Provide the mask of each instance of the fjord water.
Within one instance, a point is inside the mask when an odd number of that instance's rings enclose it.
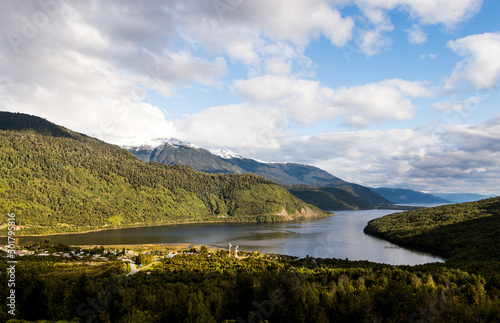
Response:
[[[322,219],[315,220],[257,224],[185,224],[111,230],[79,234],[56,235],[40,237],[20,237],[19,243],[33,242],[48,239],[53,243],[62,243],[76,245],[147,244],[158,243],[182,243],[205,244],[226,248],[230,242],[234,247],[239,245],[239,250],[252,251],[291,255],[301,257],[308,255],[312,257],[333,258],[356,260],[366,260],[374,262],[398,265],[414,265],[432,262],[441,262],[445,260],[433,255],[401,248],[386,241],[364,234],[363,230],[368,221],[395,212],[394,210],[363,210],[361,211],[336,211],[337,215]]]

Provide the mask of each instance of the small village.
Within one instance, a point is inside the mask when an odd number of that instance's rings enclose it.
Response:
[[[13,254],[14,258],[23,257],[54,257],[70,261],[78,261],[86,263],[90,265],[95,265],[100,262],[115,261],[123,261],[140,267],[151,264],[162,259],[171,258],[179,254],[192,255],[206,254],[210,257],[209,251],[227,250],[229,255],[239,259],[239,254],[238,246],[234,247],[229,242],[229,249],[224,249],[215,247],[197,246],[191,244],[179,245],[175,247],[171,246],[157,245],[150,245],[102,246],[72,246],[61,243],[51,244],[49,239],[39,243],[29,243],[26,245],[18,246],[13,250],[9,250],[9,245],[0,246],[0,257],[5,258]]]
[[[146,248],[141,248],[133,249],[124,247],[120,249],[101,246],[100,247],[78,246],[71,246],[59,243],[57,245],[53,245],[47,243],[33,244],[17,247],[13,250],[9,250],[9,245],[4,245],[0,247],[0,257],[6,258],[9,254],[13,254],[14,258],[21,257],[52,257],[63,258],[69,261],[90,261],[94,262],[113,261],[125,261],[135,263],[141,266],[143,261],[149,263],[165,258],[170,258],[180,253],[189,254],[195,254],[196,250],[194,248],[183,250],[141,250]]]

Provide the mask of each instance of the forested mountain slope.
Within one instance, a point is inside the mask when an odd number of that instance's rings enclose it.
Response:
[[[242,169],[246,172],[256,174],[277,182],[282,185],[299,185],[322,186],[332,186],[347,185],[351,184],[317,167],[313,166],[295,163],[267,163],[248,158],[241,158],[224,158],[225,161]]]
[[[346,210],[369,209],[382,205],[389,205],[390,202],[376,193],[363,186],[350,183],[346,183],[345,185],[334,186],[319,186],[295,185],[285,186],[292,194],[304,201],[312,204],[324,210]]]
[[[124,149],[65,129],[40,118],[26,115],[0,112],[0,210],[2,214],[15,213],[18,223],[23,227],[17,234],[64,232],[114,227],[197,221],[261,221],[284,220],[297,216],[324,216],[323,212],[303,202],[275,183],[254,175],[219,175],[203,173],[186,166],[168,166],[157,163],[144,163]],[[7,229],[3,224],[1,233],[5,233]]]
[[[366,227],[365,232],[402,245],[423,248],[433,251],[447,258],[450,262],[477,261],[500,261],[500,197],[496,197],[479,201],[448,205],[430,208],[414,210],[390,215],[370,221]]]
[[[389,201],[368,188],[355,184],[347,182],[317,167],[313,166],[295,163],[267,163],[235,154],[226,149],[221,149],[219,155],[202,148],[192,146],[187,143],[181,144],[174,144],[168,142],[156,147],[135,146],[124,147],[143,161],[158,162],[169,165],[188,165],[200,171],[212,173],[233,173],[238,174],[242,173],[258,175],[285,186],[290,192],[299,198],[324,210],[341,210],[368,209],[380,205],[391,205]]]

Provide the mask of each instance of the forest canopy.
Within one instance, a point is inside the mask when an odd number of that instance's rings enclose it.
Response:
[[[365,232],[404,246],[423,248],[448,258],[448,262],[479,261],[487,261],[500,260],[500,197],[477,201],[415,210],[392,214],[370,221],[364,230]]]

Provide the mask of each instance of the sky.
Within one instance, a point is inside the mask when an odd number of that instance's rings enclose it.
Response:
[[[0,2],[0,110],[32,114],[68,128],[119,145],[140,144],[154,138],[176,138],[209,149],[224,147],[244,156],[271,162],[296,162],[317,166],[344,180],[367,186],[403,188],[435,193],[472,193],[500,195],[500,2],[496,0],[201,0],[138,1],[122,0],[88,1],[43,0],[31,1],[8,0]]]

